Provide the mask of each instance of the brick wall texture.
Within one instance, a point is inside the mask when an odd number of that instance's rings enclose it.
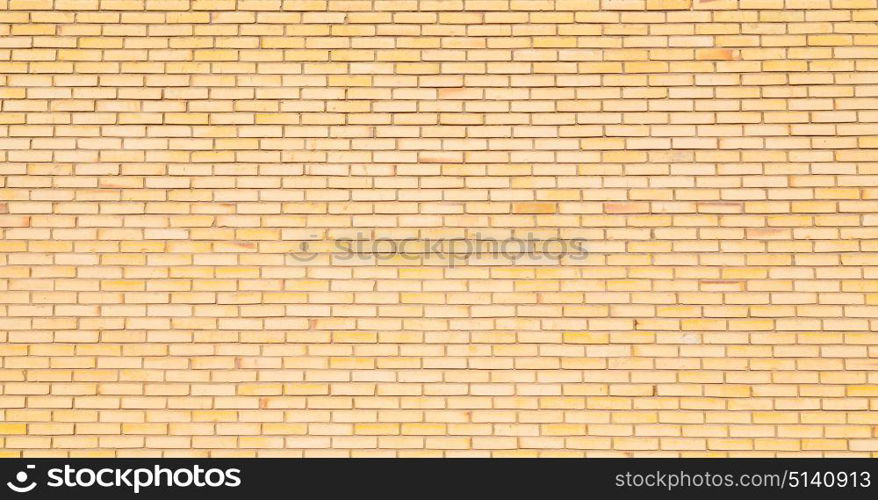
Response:
[[[878,446],[878,6],[875,0],[0,0],[0,454],[13,457],[59,456],[353,456],[877,456]],[[539,240],[585,240],[588,256],[538,254],[525,257],[467,254],[454,261],[428,254],[363,253],[345,261],[335,247],[339,240],[508,240],[530,235]]]

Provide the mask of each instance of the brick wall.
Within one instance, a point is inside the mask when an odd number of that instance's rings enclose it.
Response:
[[[0,448],[5,456],[868,456],[878,454],[878,4],[869,0],[0,0]],[[507,240],[530,236],[539,240],[584,241],[589,256],[541,254],[521,257],[374,253],[341,259],[338,240]]]

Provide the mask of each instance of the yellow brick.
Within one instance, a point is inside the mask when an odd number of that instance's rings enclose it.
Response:
[[[0,446],[8,456],[366,457],[869,456],[876,454],[876,328],[878,324],[876,121],[874,0],[148,0],[7,0],[0,25],[6,47],[0,62],[0,400]]]

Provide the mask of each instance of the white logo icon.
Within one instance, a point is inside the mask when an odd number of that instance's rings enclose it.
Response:
[[[37,485],[36,481],[29,484],[24,486],[17,485],[10,481],[11,482],[7,482],[7,486],[12,490],[18,493],[24,493],[33,490]],[[17,483],[21,484],[25,483],[28,479],[28,475],[26,471],[20,471],[16,474],[15,479]],[[25,467],[28,469],[35,469],[35,465],[30,464]]]

